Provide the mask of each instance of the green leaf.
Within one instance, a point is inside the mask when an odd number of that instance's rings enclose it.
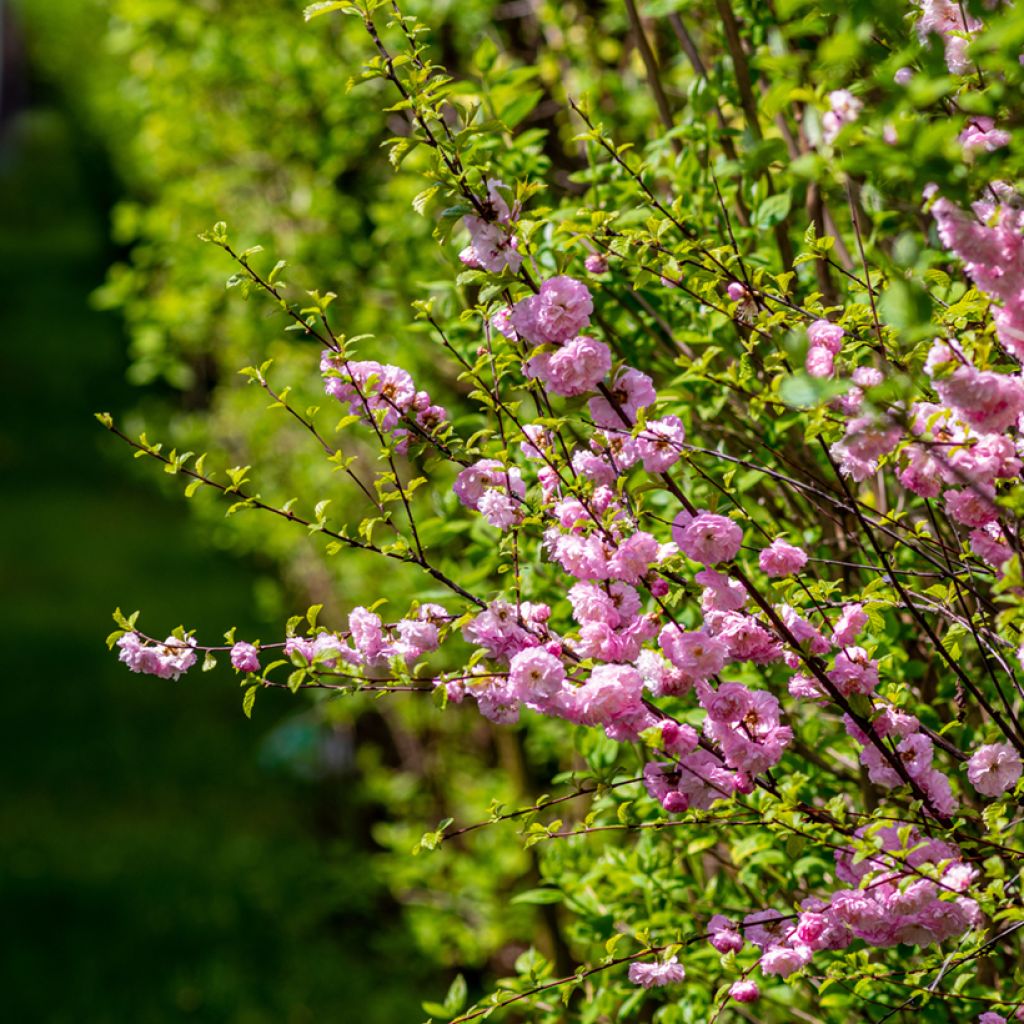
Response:
[[[303,14],[304,18],[307,22],[323,15],[337,11],[343,11],[346,13],[355,13],[352,9],[354,5],[348,0],[319,0],[317,2],[310,4],[304,9]]]
[[[753,226],[762,229],[771,227],[783,221],[790,212],[791,204],[791,195],[787,191],[768,197],[758,206],[753,218]]]
[[[245,716],[251,719],[256,693],[259,688],[258,684],[254,684],[247,688],[243,697],[242,705]]]
[[[465,1005],[468,992],[466,981],[460,972],[453,981],[444,1000],[444,1012],[449,1016],[456,1016]]]
[[[512,897],[509,903],[514,904],[546,905],[562,902],[564,898],[564,894],[560,889],[546,888],[528,890]]]

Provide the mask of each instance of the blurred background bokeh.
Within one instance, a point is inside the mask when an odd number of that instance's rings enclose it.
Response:
[[[163,682],[128,674],[103,645],[114,605],[145,608],[150,621],[168,629],[187,611],[191,625],[214,637],[233,624],[251,635],[268,626],[256,597],[265,568],[215,551],[181,503],[163,499],[91,417],[100,408],[120,412],[140,400],[126,379],[128,337],[118,314],[98,312],[91,297],[120,253],[110,242],[110,210],[123,191],[106,142],[73,99],[74,83],[53,54],[71,52],[82,72],[102,77],[103,22],[73,0],[34,0],[3,4],[3,117],[0,135],[0,330],[7,395],[0,445],[6,658],[0,750],[0,906],[4,923],[0,972],[4,1020],[15,1022],[279,1022],[417,1019],[423,966],[397,924],[395,907],[367,869],[367,824],[343,795],[351,750],[343,732],[328,737],[288,699],[267,699],[253,723],[243,718],[235,689],[225,677],[191,676],[187,699]]]

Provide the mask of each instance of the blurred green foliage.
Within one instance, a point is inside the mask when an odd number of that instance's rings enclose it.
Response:
[[[264,701],[256,724],[242,718],[232,689],[202,684],[188,703],[167,702],[167,692],[125,675],[99,640],[114,602],[137,602],[168,630],[185,603],[206,629],[223,630],[230,618],[256,630],[265,620],[249,606],[254,571],[210,550],[194,523],[147,488],[133,466],[108,458],[91,414],[98,401],[118,408],[136,399],[124,382],[124,337],[116,318],[89,310],[88,299],[112,254],[106,237],[107,198],[114,189],[99,141],[74,124],[40,75],[32,81],[35,105],[6,126],[0,144],[0,283],[7,296],[1,317],[10,392],[0,442],[7,662],[0,767],[6,790],[0,805],[0,900],[8,935],[0,965],[5,1019],[46,1024],[193,1021],[253,1024],[339,1019],[339,1007],[376,1024],[416,1017],[423,966],[403,934],[387,891],[374,872],[366,830],[378,812],[348,787],[350,762],[323,763],[331,749],[349,750],[352,737],[298,717],[290,700]],[[315,782],[295,777],[296,729],[302,731]]]

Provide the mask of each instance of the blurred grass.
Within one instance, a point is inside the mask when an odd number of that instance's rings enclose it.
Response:
[[[168,502],[146,484],[138,467],[92,419],[94,410],[121,410],[137,399],[124,384],[123,340],[116,320],[90,311],[87,300],[111,256],[104,241],[111,184],[104,162],[59,110],[36,108],[7,126],[0,148],[0,309],[5,399],[0,434],[0,525],[6,661],[0,734],[0,904],[5,934],[0,976],[4,1019],[16,1022],[251,1022],[360,1021],[369,1024],[422,1019],[415,990],[425,968],[410,954],[394,914],[372,876],[344,779],[301,784],[260,758],[261,743],[273,749],[275,724],[302,709],[290,696],[260,695],[253,723],[242,717],[239,692],[226,671],[195,672],[176,684],[130,674],[103,645],[113,607],[144,608],[143,626],[162,636],[184,616],[208,638],[237,623],[241,635],[270,633],[253,611],[253,571],[203,548],[181,503]]]

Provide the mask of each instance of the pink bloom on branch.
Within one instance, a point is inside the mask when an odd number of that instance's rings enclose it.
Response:
[[[702,608],[705,613],[712,610],[719,611],[737,611],[743,608],[748,599],[748,594],[743,584],[711,568],[706,568],[695,575],[694,580],[705,588],[702,594]]]
[[[802,570],[806,564],[808,559],[806,554],[801,548],[789,544],[779,537],[767,548],[761,551],[759,558],[759,566],[769,577],[782,577],[796,574]]]
[[[610,578],[621,580],[631,584],[639,582],[647,573],[652,564],[659,559],[660,545],[652,535],[644,531],[638,531],[621,543],[608,562]]]
[[[1011,134],[1004,130],[996,129],[994,120],[989,117],[980,116],[972,119],[966,128],[961,132],[958,139],[968,157],[975,151],[980,149],[990,152],[1009,144],[1011,140]]]
[[[611,354],[607,345],[588,336],[579,336],[554,352],[542,352],[532,357],[526,364],[525,371],[527,376],[537,378],[544,382],[551,391],[563,397],[573,397],[594,391],[611,370]]]
[[[988,1011],[981,1013],[977,1020],[979,1024],[1007,1024],[1007,1019],[996,1012]]]
[[[657,395],[650,377],[637,369],[626,366],[618,371],[609,389],[614,402],[603,396],[592,398],[587,405],[595,425],[609,431],[628,431],[636,421],[637,414],[641,408],[646,408],[656,401]]]
[[[998,510],[991,500],[995,496],[993,488],[966,488],[960,491],[953,489],[947,490],[944,494],[947,510],[954,519],[966,526],[974,528],[983,527],[998,520]]]
[[[631,964],[628,972],[630,981],[646,989],[657,986],[662,986],[683,981],[686,976],[686,971],[675,956],[665,962],[645,963],[635,962]]]
[[[551,699],[562,689],[565,678],[565,669],[560,660],[541,648],[529,648],[515,654],[510,661],[509,682],[522,702]]]
[[[757,1001],[760,995],[760,991],[756,982],[752,980],[740,980],[735,982],[730,986],[729,995],[734,1001],[741,1003],[751,1003]]]
[[[730,518],[702,511],[695,516],[685,511],[676,518],[672,528],[673,539],[684,553],[693,560],[708,565],[735,559],[741,545],[743,536],[742,528]]]
[[[116,643],[120,650],[119,659],[133,672],[152,675],[165,679],[177,680],[196,663],[195,641],[192,637],[182,640],[170,635],[162,644],[145,642],[138,633],[130,632],[123,635]]]
[[[868,617],[860,603],[849,603],[844,605],[839,619],[837,620],[833,634],[833,641],[836,645],[845,647],[851,645],[868,622]]]
[[[948,377],[936,383],[935,387],[943,401],[954,408],[960,417],[973,428],[984,433],[999,433],[1015,423],[1024,409],[1024,386],[1020,377],[979,370],[969,366],[961,366]]]
[[[238,642],[233,645],[230,654],[231,665],[239,671],[248,673],[260,671],[260,662],[257,648],[253,644],[246,642]]]
[[[833,375],[834,367],[834,355],[827,349],[820,346],[814,346],[808,350],[805,360],[805,370],[811,377],[820,378],[827,378]]]
[[[705,680],[721,671],[727,661],[728,651],[722,642],[701,632],[684,632],[675,625],[670,623],[661,632],[658,642],[666,657],[681,671],[687,676],[693,679]]]
[[[515,304],[511,317],[511,323],[520,336],[535,344],[561,344],[569,341],[581,332],[589,323],[593,308],[593,301],[589,290],[584,284],[568,276],[556,276],[543,282],[538,293],[523,299]]]
[[[744,940],[735,922],[725,916],[716,914],[709,920],[708,931],[710,935],[710,943],[715,950],[723,955],[730,952],[739,952],[744,944]]]
[[[826,673],[829,679],[844,696],[855,694],[871,695],[879,681],[877,662],[869,658],[866,651],[859,647],[849,647],[836,655],[832,669]]]
[[[658,420],[649,420],[637,438],[637,449],[643,462],[644,468],[648,473],[661,473],[666,471],[679,460],[685,438],[685,431],[682,421],[673,414]]]
[[[582,724],[608,724],[618,716],[636,709],[641,706],[643,679],[637,670],[627,665],[611,664],[598,666],[593,669],[587,682],[574,691],[576,710]]]
[[[784,978],[809,963],[812,955],[810,948],[804,945],[799,945],[794,947],[776,946],[767,949],[762,956],[759,965],[765,975],[777,975]]]
[[[824,319],[818,319],[808,326],[807,331],[808,340],[811,347],[820,347],[825,349],[833,355],[839,354],[846,331],[840,326]]]
[[[597,253],[591,253],[585,258],[584,265],[589,274],[599,275],[606,273],[608,269],[608,260],[603,254]]]
[[[978,792],[986,796],[995,797],[1013,788],[1021,776],[1022,770],[1021,760],[1013,747],[1008,743],[998,743],[981,746],[972,756],[968,762],[967,771],[969,781]]]

